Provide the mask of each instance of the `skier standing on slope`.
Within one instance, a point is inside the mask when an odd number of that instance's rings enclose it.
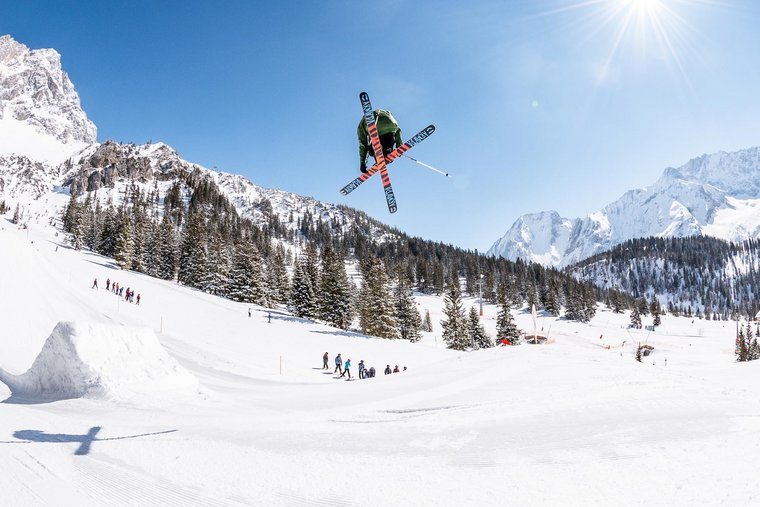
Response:
[[[341,373],[342,375],[342,360],[341,355],[339,352],[335,358],[335,363],[336,367],[335,368],[334,373]]]
[[[384,369],[384,374],[387,375],[392,373],[392,371],[389,365],[387,365],[385,371]]]
[[[388,111],[377,109],[373,111],[383,154],[386,155],[392,151],[395,147],[400,147],[403,143],[401,129],[392,114]],[[367,173],[366,161],[368,152],[374,157],[374,151],[372,147],[370,137],[367,126],[366,120],[363,116],[357,128],[357,134],[359,142],[360,172]]]
[[[346,373],[348,374],[348,378],[351,379],[350,368],[351,364],[350,362],[350,358],[346,360],[345,365],[343,372],[340,376],[343,377]]]
[[[96,289],[98,288],[97,277],[96,279],[95,277],[94,282],[91,288]]]
[[[358,365],[358,371],[359,379],[361,379],[365,378],[365,368],[364,361],[362,360],[361,359]]]
[[[328,352],[325,352],[323,356],[323,368],[321,369],[329,369],[328,363],[329,359],[329,357]]]

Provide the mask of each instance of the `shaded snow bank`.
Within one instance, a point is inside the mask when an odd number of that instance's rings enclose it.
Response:
[[[59,322],[56,326],[29,370],[21,375],[13,375],[0,368],[0,380],[9,387],[13,395],[23,398],[52,400],[83,397],[124,399],[139,395],[151,395],[165,393],[195,393],[199,387],[197,379],[177,363],[160,344],[153,331],[149,329],[78,322]]]

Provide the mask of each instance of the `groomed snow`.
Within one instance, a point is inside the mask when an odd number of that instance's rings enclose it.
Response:
[[[625,329],[629,317],[601,310],[588,326],[540,315],[537,324],[554,342],[461,353],[444,349],[440,339],[441,299],[429,295],[417,297],[422,311],[429,309],[436,329],[417,344],[373,339],[292,317],[283,312],[245,305],[217,298],[179,285],[116,269],[110,259],[66,248],[43,217],[27,232],[0,217],[0,366],[16,374],[30,367],[58,321],[152,329],[164,350],[200,382],[200,395],[184,396],[156,393],[159,402],[133,398],[128,401],[86,397],[49,402],[21,403],[0,383],[0,430],[0,504],[5,505],[598,505],[749,505],[758,501],[760,483],[753,472],[760,457],[760,401],[756,388],[760,363],[733,363],[734,324],[666,316],[656,333]],[[377,378],[348,382],[320,369],[323,352],[365,362],[379,369]],[[127,303],[104,289],[106,277],[142,294],[141,306]],[[642,364],[633,359],[633,342],[645,340],[656,349]],[[484,322],[492,334],[496,309],[486,304]],[[515,310],[519,327],[532,328],[530,314]],[[409,366],[406,372],[384,376],[384,365]],[[89,288],[97,276],[100,289]]]

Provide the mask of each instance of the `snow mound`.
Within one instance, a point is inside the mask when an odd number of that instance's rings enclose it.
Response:
[[[9,387],[15,398],[54,400],[83,397],[124,399],[139,396],[182,392],[191,393],[198,391],[198,380],[172,358],[160,344],[152,330],[145,328],[136,328],[79,322],[59,322],[56,326],[29,370],[21,375],[12,375],[0,368],[0,380]]]

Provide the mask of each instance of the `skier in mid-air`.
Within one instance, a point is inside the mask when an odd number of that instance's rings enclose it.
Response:
[[[378,132],[379,140],[382,146],[383,154],[386,155],[393,151],[394,147],[400,147],[403,143],[401,130],[397,122],[391,112],[376,108],[373,112]],[[374,157],[374,151],[371,144],[370,135],[368,131],[366,119],[363,116],[357,128],[357,133],[359,145],[360,169],[362,173],[367,173],[367,168],[366,161],[368,152]]]

